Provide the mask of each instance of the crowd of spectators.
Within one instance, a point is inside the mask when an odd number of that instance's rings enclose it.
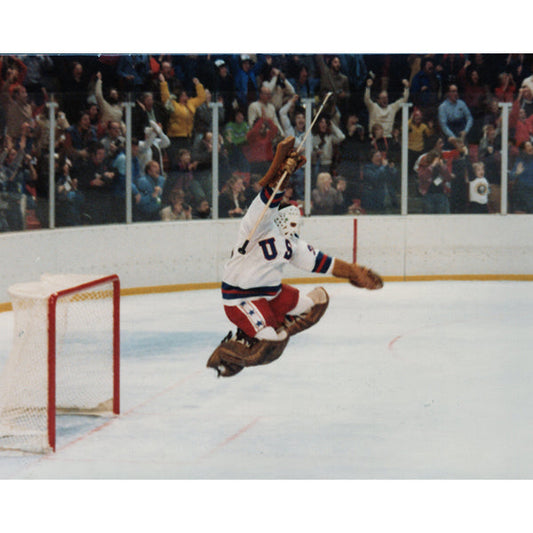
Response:
[[[312,132],[312,187],[311,214],[396,213],[400,210],[401,104],[409,102],[408,146],[409,194],[422,213],[499,213],[501,190],[501,102],[511,105],[509,140],[509,189],[510,213],[533,213],[533,58],[525,54],[328,54],[249,54],[155,55],[131,54],[127,55],[0,55],[0,232],[48,226],[50,118],[47,103],[55,102],[55,184],[57,226],[120,223],[126,221],[126,131],[124,102],[132,102],[132,212],[134,221],[177,220],[210,218],[212,210],[212,153],[218,151],[219,217],[242,217],[256,192],[258,180],[270,166],[277,142],[289,134],[301,141],[306,127],[304,102],[313,99],[316,110],[327,91],[334,93]],[[304,200],[304,168],[293,176],[285,200],[302,207]],[[219,139],[213,136],[213,109],[218,113]]]

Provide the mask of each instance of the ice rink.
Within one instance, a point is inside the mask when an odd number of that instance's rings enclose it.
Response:
[[[368,292],[337,283],[325,284],[331,298],[329,309],[319,325],[291,339],[282,357],[271,365],[246,369],[233,378],[217,378],[214,370],[205,368],[207,358],[231,327],[224,314],[217,289],[124,297],[121,301],[121,416],[110,419],[59,416],[57,453],[41,456],[0,453],[0,479],[340,480],[399,479],[531,479],[533,475],[532,380],[533,282],[388,282],[382,291]],[[12,312],[0,313],[1,364],[7,356],[12,342]],[[299,285],[306,293],[313,285]]]

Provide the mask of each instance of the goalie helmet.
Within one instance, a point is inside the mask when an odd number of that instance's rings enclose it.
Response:
[[[274,219],[274,222],[281,232],[283,234],[288,237],[290,236],[294,236],[298,237],[301,217],[300,214],[300,209],[294,205],[290,205],[279,210],[278,213]]]

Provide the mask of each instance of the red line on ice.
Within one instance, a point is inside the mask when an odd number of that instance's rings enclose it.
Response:
[[[211,450],[202,456],[202,458],[206,458],[219,450],[231,442],[239,437],[254,426],[261,418],[261,416],[257,417],[245,426],[216,446]]]
[[[389,342],[388,347],[388,349],[392,351],[394,345],[397,341],[403,337],[403,335],[399,335],[397,336]]]

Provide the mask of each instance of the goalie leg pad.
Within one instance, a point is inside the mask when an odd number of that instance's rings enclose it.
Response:
[[[226,349],[226,344],[232,336],[231,330],[218,347],[217,347],[209,358],[206,366],[209,368],[214,368],[217,372],[217,377],[223,376],[224,377],[230,377],[240,372],[244,367],[241,365],[231,362],[227,359],[222,357]]]
[[[307,295],[314,303],[313,307],[307,312],[300,315],[287,315],[283,326],[290,336],[294,335],[309,328],[317,323],[322,317],[326,311],[329,304],[329,296],[326,290],[322,286],[314,289],[309,293]]]
[[[268,340],[260,340],[246,336],[242,331],[238,331],[236,335],[229,334],[214,351],[207,363],[207,367],[214,368],[218,371],[218,376],[229,377],[235,375],[245,367],[268,364],[279,358],[282,354],[289,340],[289,336],[280,341]]]

